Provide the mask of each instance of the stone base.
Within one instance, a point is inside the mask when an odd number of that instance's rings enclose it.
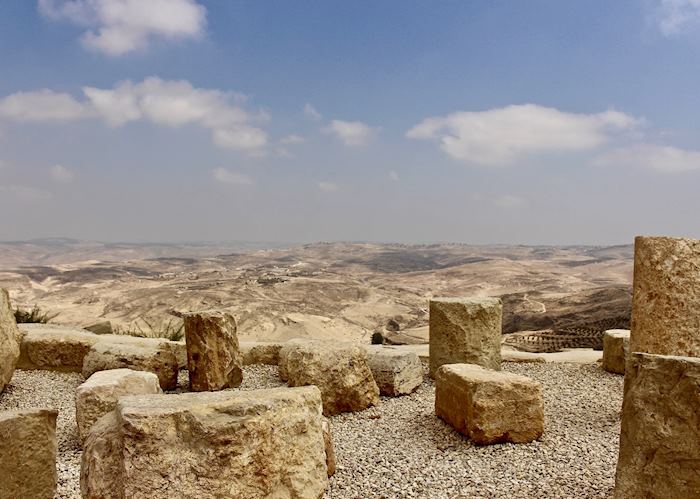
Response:
[[[82,457],[81,490],[84,497],[161,498],[190,498],[204,497],[259,498],[263,497],[317,499],[323,495],[328,483],[328,469],[321,408],[321,397],[318,388],[310,386],[298,388],[281,388],[264,390],[203,392],[174,395],[140,395],[121,398],[116,409],[96,422],[87,439]]]
[[[57,479],[56,462],[57,451],[56,428],[57,410],[37,409],[33,410],[0,412],[0,498],[52,499],[55,495]]]
[[[382,395],[393,397],[412,393],[423,383],[423,368],[420,360],[415,353],[392,347],[379,345],[366,347],[367,353],[367,362],[369,367]]]
[[[438,416],[458,431],[476,443],[482,445],[504,442],[523,443],[535,440],[544,433],[544,405],[539,383],[524,376],[488,370],[476,365],[466,364],[443,365],[436,373],[435,382],[435,411]]]
[[[647,497],[666,498],[700,498],[700,358],[653,355],[635,352],[630,354],[625,373],[625,393],[623,405],[619,455],[614,498],[627,499]]]

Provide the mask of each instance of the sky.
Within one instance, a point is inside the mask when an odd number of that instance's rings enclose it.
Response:
[[[475,244],[629,244],[637,234],[700,237],[700,0],[555,0],[387,1],[87,0],[1,0],[0,15],[0,240],[62,237],[106,241],[153,242],[184,241],[286,241],[461,242]]]

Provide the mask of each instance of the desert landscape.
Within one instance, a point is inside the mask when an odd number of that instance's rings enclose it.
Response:
[[[626,328],[629,324],[631,301],[632,246],[584,247],[473,246],[452,244],[410,245],[355,243],[322,243],[265,248],[251,244],[149,245],[105,244],[66,240],[0,243],[0,286],[9,289],[14,304],[28,310],[35,305],[56,316],[52,323],[85,326],[102,321],[110,321],[115,329],[148,329],[143,319],[155,327],[173,320],[170,311],[227,310],[237,318],[239,336],[244,340],[279,341],[299,337],[335,339],[370,343],[373,332],[384,330],[391,319],[404,342],[427,343],[427,300],[437,296],[498,296],[504,301],[503,333],[561,328]]]

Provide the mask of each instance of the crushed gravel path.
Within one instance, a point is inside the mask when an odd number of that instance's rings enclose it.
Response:
[[[396,398],[382,398],[381,406],[358,413],[335,416],[330,419],[338,469],[324,498],[379,498],[408,497],[437,499],[462,497],[477,498],[602,498],[609,497],[612,491],[617,458],[623,383],[623,377],[608,374],[595,364],[566,364],[504,363],[503,370],[531,377],[541,382],[545,398],[545,434],[539,441],[528,444],[504,444],[482,447],[474,446],[434,416],[434,385],[428,378],[413,395]],[[58,498],[79,498],[79,477],[80,453],[75,422],[73,400],[74,389],[84,380],[79,374],[18,370],[0,397],[0,410],[39,407],[58,407],[59,471]],[[249,366],[244,368],[244,390],[282,386],[274,366]],[[187,383],[187,374],[183,372],[179,381],[184,388]]]

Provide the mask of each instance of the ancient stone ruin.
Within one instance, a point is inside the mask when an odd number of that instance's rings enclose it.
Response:
[[[641,497],[700,497],[700,491],[700,315],[700,241],[665,237],[636,237],[635,245],[633,313],[630,340],[630,352],[625,369],[625,382],[620,441],[620,449],[616,476],[615,497],[621,499]]]
[[[616,329],[606,331],[603,338],[603,350],[602,367],[608,372],[618,374],[625,374],[625,367],[626,361],[629,355],[629,348],[630,330],[624,330]]]
[[[444,364],[467,363],[477,364],[490,369],[501,370],[501,340],[502,306],[499,298],[437,298],[430,300],[429,331],[430,375],[434,376],[438,368]]]

